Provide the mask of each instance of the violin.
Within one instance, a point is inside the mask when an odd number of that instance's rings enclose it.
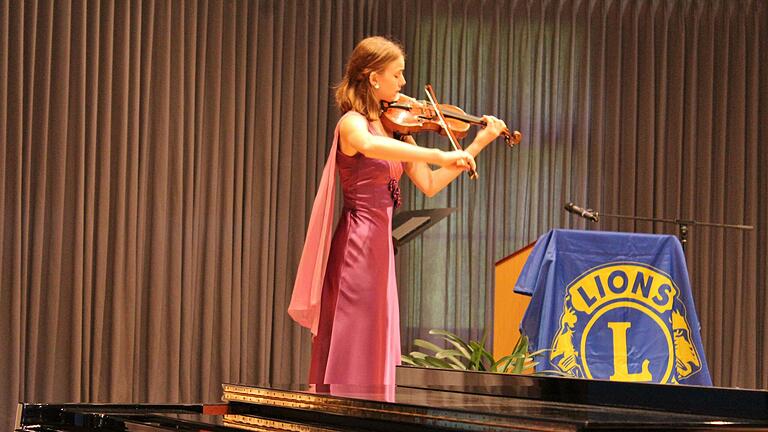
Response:
[[[439,114],[442,113],[445,123],[455,138],[460,139],[464,138],[472,125],[485,126],[486,122],[480,117],[469,115],[460,108],[454,105],[444,104],[437,104],[439,112],[435,109],[433,103],[426,101],[420,101],[408,96],[400,94],[398,100],[392,102],[381,101],[382,112],[380,119],[384,127],[391,132],[401,135],[410,135],[427,131],[437,132],[443,135],[449,135],[441,124]],[[510,148],[521,142],[522,134],[518,131],[511,132],[507,127],[502,132],[506,143]]]

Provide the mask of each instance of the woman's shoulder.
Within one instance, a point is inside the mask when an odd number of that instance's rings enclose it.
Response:
[[[343,131],[345,130],[350,132],[357,129],[370,130],[370,123],[368,119],[362,114],[354,110],[350,110],[343,114],[336,124],[338,128]]]
[[[341,117],[339,118],[338,123],[340,124],[351,119],[354,122],[363,122],[367,123],[368,119],[362,114],[354,110],[350,110],[344,113],[343,113]]]

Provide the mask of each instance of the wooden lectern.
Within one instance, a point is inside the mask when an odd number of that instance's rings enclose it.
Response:
[[[493,337],[493,357],[498,359],[511,353],[520,335],[520,324],[526,309],[530,301],[530,296],[519,294],[512,292],[523,267],[533,249],[535,241],[499,261],[495,265],[494,312]]]

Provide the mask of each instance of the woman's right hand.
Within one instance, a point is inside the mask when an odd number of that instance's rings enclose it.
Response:
[[[476,171],[476,163],[474,158],[469,152],[462,150],[456,150],[454,151],[441,152],[441,159],[440,166],[445,167],[455,168],[467,171],[471,169]]]

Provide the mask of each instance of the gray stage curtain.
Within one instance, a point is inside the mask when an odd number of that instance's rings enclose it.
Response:
[[[494,113],[526,136],[515,151],[496,143],[479,156],[480,180],[461,179],[440,195],[427,200],[405,182],[405,208],[458,207],[459,211],[399,252],[398,259],[404,349],[429,328],[442,327],[476,339],[490,326],[494,262],[556,227],[675,233],[674,225],[608,221],[592,226],[560,210],[569,199],[611,213],[757,225],[752,233],[693,226],[689,244],[689,267],[713,378],[717,385],[764,388],[768,383],[766,353],[767,223],[768,156],[760,147],[768,135],[768,5],[762,0],[342,1],[13,1],[0,3],[0,340],[5,341],[0,363],[0,423],[11,425],[17,401],[216,401],[221,382],[274,383],[300,382],[306,378],[310,336],[285,314],[311,206],[337,117],[330,93],[354,44],[367,34],[385,34],[401,40],[407,51],[406,92],[420,97],[422,85],[431,81],[440,97],[475,114]],[[424,137],[423,145],[446,146],[445,140]]]

